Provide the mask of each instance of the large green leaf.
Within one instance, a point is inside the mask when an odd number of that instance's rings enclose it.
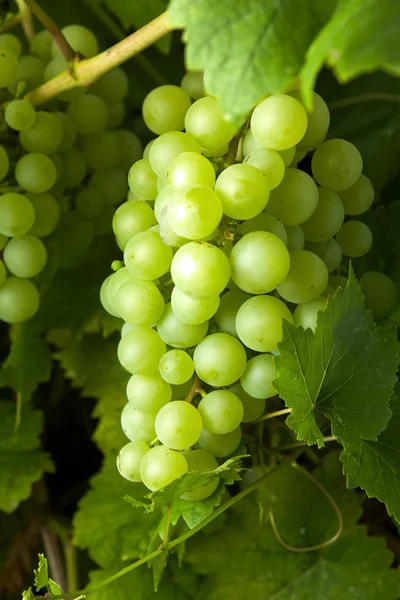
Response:
[[[286,423],[296,431],[298,439],[305,440],[310,444],[323,445],[323,434],[317,422],[318,415],[323,415],[331,420],[332,432],[342,444],[358,444],[361,439],[376,440],[377,436],[385,427],[390,417],[389,400],[397,379],[395,375],[399,361],[399,347],[395,328],[382,329],[374,327],[369,311],[365,311],[362,294],[351,270],[346,290],[339,289],[323,311],[319,313],[318,322],[315,334],[309,329],[305,330],[284,322],[283,340],[279,345],[280,355],[275,359],[279,375],[274,387],[292,410]]]
[[[377,441],[362,440],[358,445],[347,446],[341,454],[341,458],[349,487],[359,486],[365,490],[368,496],[377,498],[386,504],[389,515],[393,515],[400,522],[400,402],[399,396],[397,395],[392,399],[391,406],[393,414],[387,427],[379,436]]]
[[[225,113],[234,120],[239,120],[267,93],[284,91],[300,72],[308,46],[328,19],[335,5],[335,0],[255,0],[172,0],[169,9],[170,20],[174,26],[185,28],[186,55],[188,69],[205,69],[206,86],[209,93],[218,97]]]
[[[334,68],[337,75],[342,81],[346,81],[362,73],[368,73],[379,68],[385,69],[396,74],[400,74],[400,47],[398,43],[398,28],[400,21],[400,3],[396,0],[340,0],[336,11],[332,18],[318,36],[307,53],[307,60],[302,73],[302,85],[307,94],[313,87],[318,73],[325,61]]]
[[[24,405],[21,423],[18,429],[14,434],[15,412],[16,408],[14,402],[1,402],[0,407],[0,510],[10,513],[14,511],[22,501],[29,497],[32,484],[40,479],[44,473],[53,471],[52,463],[47,454],[39,450],[39,438],[42,427],[42,417],[40,412],[32,410],[28,405]]]

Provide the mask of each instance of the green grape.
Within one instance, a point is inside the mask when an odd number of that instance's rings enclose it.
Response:
[[[201,151],[199,144],[191,135],[177,131],[173,131],[164,134],[155,139],[149,150],[148,159],[153,170],[159,177],[165,179],[167,171],[172,160],[177,156],[185,152],[193,152],[200,153]]]
[[[58,233],[57,240],[66,260],[72,259],[81,255],[88,250],[94,238],[94,227],[92,222],[82,217],[77,211],[73,210],[62,215],[60,223],[57,232]]]
[[[108,113],[109,115],[107,125],[107,129],[114,130],[121,126],[124,121],[126,117],[126,110],[125,105],[123,101],[115,103],[117,104],[108,105],[109,110]],[[130,167],[132,163],[128,164],[128,168]],[[136,160],[140,158],[140,156],[135,159]]]
[[[143,441],[139,440],[134,442],[130,442],[123,447],[120,451],[117,458],[117,467],[120,474],[129,481],[134,482],[140,482],[142,481],[140,473],[140,464],[142,459],[149,450],[149,446]]]
[[[18,57],[20,54],[22,49],[20,40],[14,35],[9,33],[2,33],[0,36],[0,51],[7,50],[12,52]]]
[[[207,158],[196,152],[185,152],[173,158],[166,172],[166,183],[178,189],[185,189],[190,186],[199,185],[211,188],[214,188],[215,180],[216,179],[215,170],[211,162]]]
[[[150,374],[157,370],[161,358],[166,350],[166,346],[164,342],[156,331],[150,328],[142,327],[138,327],[126,334],[120,341],[118,347],[118,358],[123,367],[132,374]]]
[[[34,209],[28,198],[20,194],[10,192],[0,196],[0,233],[6,236],[11,237],[23,236],[30,230],[34,223],[35,217]]]
[[[305,329],[310,328],[314,333],[317,325],[318,313],[321,311],[325,310],[327,302],[327,298],[321,295],[320,297],[310,302],[306,303],[302,303],[297,306],[293,313],[293,324],[298,327],[299,325]]]
[[[13,129],[19,131],[25,130],[29,128],[34,124],[36,115],[34,107],[28,102],[24,100],[13,100],[7,104],[4,115],[7,125]]]
[[[159,232],[164,244],[171,247],[180,247],[188,243],[187,239],[177,235],[172,228],[169,221],[169,208],[167,205],[163,210],[159,218]]]
[[[257,215],[266,207],[269,197],[269,188],[267,179],[259,169],[247,164],[236,164],[228,167],[218,175],[215,187],[222,201],[223,212],[230,217],[240,220],[253,218]]]
[[[151,413],[155,416],[160,409],[171,400],[172,392],[171,386],[156,372],[145,375],[136,374],[132,375],[128,382],[126,391],[129,402],[138,410]]]
[[[177,251],[172,261],[171,268],[171,276],[176,286],[187,295],[202,299],[220,294],[225,289],[230,277],[230,266],[229,261],[225,254],[218,248],[206,242],[196,241],[198,242],[190,242]]]
[[[201,433],[198,443],[199,448],[208,452],[212,455],[219,458],[228,456],[234,452],[239,446],[241,439],[241,428],[239,427],[233,431],[226,434],[213,434],[204,428]]]
[[[300,225],[296,225],[294,226],[287,226],[285,227],[287,235],[287,247],[289,251],[298,250],[303,250],[305,241],[303,231]]]
[[[141,441],[150,442],[156,437],[155,426],[155,416],[148,412],[144,412],[137,410],[130,401],[124,408],[121,414],[121,428],[130,441]]]
[[[39,194],[35,194],[27,193],[26,196],[29,200],[34,208],[35,218],[34,223],[29,232],[32,235],[39,237],[44,237],[55,231],[60,219],[60,207],[56,199],[51,195],[47,193]]]
[[[205,473],[213,471],[218,468],[218,464],[215,458],[208,452],[199,449],[183,453],[188,464],[189,472],[194,472]],[[193,502],[203,500],[211,496],[217,488],[220,480],[219,478],[215,478],[212,482],[204,486],[198,487],[185,493],[180,496],[181,499]]]
[[[127,173],[133,164],[141,158],[142,152],[142,144],[138,136],[130,131],[124,129],[120,129],[113,132],[116,136],[120,153],[120,159],[119,157],[118,167]]]
[[[226,390],[215,390],[205,395],[199,403],[198,410],[201,416],[204,427],[210,432],[216,434],[223,434],[228,433],[236,429],[240,424],[242,420],[244,412],[243,405],[239,398],[233,392]]]
[[[15,167],[15,177],[19,185],[25,190],[32,193],[40,194],[49,190],[55,184],[57,176],[56,169],[51,159],[46,155],[34,152],[31,152],[21,157],[18,161]]]
[[[123,248],[125,248],[129,241],[137,234],[146,230],[156,223],[153,209],[146,203],[138,201],[127,201],[118,208],[114,215],[112,223],[113,229],[115,234]]]
[[[156,88],[149,92],[143,102],[142,109],[143,118],[145,123],[150,130],[158,135],[173,131],[183,131],[185,123],[185,116],[191,104],[190,98],[187,92],[183,89],[174,85],[164,85]]]
[[[193,358],[194,362],[195,370],[199,377],[208,384],[217,387],[227,386],[232,384],[240,378],[244,371],[246,366],[246,353],[242,344],[234,337],[224,333],[216,333],[206,337],[196,347]]]
[[[90,179],[90,185],[96,188],[102,195],[106,204],[114,206],[123,202],[128,191],[128,186],[125,173],[120,168],[111,168],[104,170],[95,172]]]
[[[191,240],[196,240],[203,239],[210,235],[218,226],[221,220],[223,214],[220,196],[213,190],[207,187],[198,185],[191,188],[185,191],[183,189],[177,198],[168,206],[168,219],[171,226],[175,233],[179,236]]]
[[[18,69],[18,59],[15,53],[8,49],[0,49],[0,88],[4,88],[9,87],[13,85],[15,81]]]
[[[94,135],[103,131],[106,127],[108,119],[108,108],[106,103],[99,97],[91,94],[87,94],[73,99],[70,103],[67,110],[67,114],[73,121],[79,134],[84,135]]]
[[[1,144],[0,147],[0,182],[4,179],[7,174],[9,167],[9,160],[8,155],[5,149]]]
[[[335,270],[340,266],[342,259],[342,251],[340,246],[335,239],[331,238],[326,242],[312,243],[308,243],[306,249],[311,251],[322,259],[325,264],[327,268],[329,273]]]
[[[83,180],[87,172],[87,165],[83,154],[77,147],[72,147],[62,153],[63,167],[63,172],[59,182],[61,186],[70,189],[78,186]]]
[[[236,327],[240,340],[249,348],[258,352],[270,352],[277,350],[277,345],[282,339],[282,319],[292,323],[292,315],[289,309],[282,301],[275,297],[266,295],[252,297],[244,303],[240,308],[237,314],[236,321]]]
[[[307,129],[303,137],[297,145],[300,150],[313,150],[319,146],[324,140],[328,131],[330,123],[330,114],[327,105],[323,99],[319,94],[312,92],[312,111],[307,113],[308,119]],[[297,89],[290,92],[290,95],[299,101],[305,108],[301,91]]]
[[[165,207],[167,207],[174,202],[181,199],[181,191],[175,189],[171,186],[165,186],[158,194],[155,201],[154,206],[154,211],[157,221],[160,221],[160,217],[162,212]]]
[[[97,40],[94,34],[87,28],[81,25],[72,24],[62,28],[61,32],[75,52],[78,52],[88,59],[98,54],[99,48]],[[51,49],[52,55],[53,57],[58,56],[61,52],[55,40],[53,39]]]
[[[230,255],[230,262],[232,271],[231,275],[233,280],[242,290],[254,294],[262,294],[274,290],[287,276],[290,266],[290,255],[284,243],[274,234],[263,231],[257,231],[247,234],[237,242]]]
[[[138,197],[144,200],[154,200],[157,196],[157,176],[151,167],[148,159],[141,159],[133,164],[129,171],[128,178],[129,187]]]
[[[337,233],[343,224],[344,220],[344,210],[343,205],[339,197],[336,193],[324,188],[318,188],[319,196],[319,200],[316,209],[308,220],[302,224],[302,227],[306,241],[317,242],[330,239]]]
[[[156,231],[147,230],[140,232],[133,236],[125,246],[124,255],[124,261],[127,268],[132,274],[139,279],[146,280],[153,280],[159,278],[169,270],[173,255],[172,250],[169,246],[165,245],[160,236]],[[125,241],[125,237],[122,238],[117,232],[116,234],[119,240]]]
[[[119,150],[117,137],[113,131],[103,131],[95,135],[85,136],[81,141],[80,148],[84,156],[86,161],[90,168],[103,170],[107,168],[111,168],[115,166],[119,159]]]
[[[34,35],[34,37],[30,40],[29,44],[30,54],[36,55],[39,58],[45,63],[49,62],[51,59],[51,48],[53,39],[51,33],[46,29],[44,29]]]
[[[248,423],[256,420],[265,412],[265,399],[262,399],[250,396],[243,388],[239,383],[234,385],[228,389],[237,396],[240,400],[242,404],[243,408],[243,413],[242,423]]]
[[[129,84],[128,78],[122,68],[116,67],[97,80],[94,85],[90,88],[92,93],[100,97],[109,105],[114,105],[122,101],[126,96],[128,94]]]
[[[110,301],[109,294],[109,286],[113,278],[113,274],[110,274],[104,281],[101,286],[100,291],[100,300],[101,304],[106,311],[111,315],[115,317],[120,317],[119,313],[112,302]]]
[[[345,289],[347,285],[347,280],[345,277],[338,275],[331,275],[329,278],[328,282],[329,286],[336,290],[340,287],[343,289]]]
[[[200,99],[194,102],[186,113],[185,122],[185,129],[188,134],[192,135],[203,148],[211,149],[221,147],[228,143],[233,137],[235,133],[235,129],[232,124],[226,121],[217,100],[209,96]]]
[[[2,286],[6,279],[6,274],[7,276],[6,269],[4,263],[0,260],[0,287]]]
[[[322,144],[315,152],[313,156],[311,166],[314,179],[322,186],[335,191],[340,191],[345,190],[355,184],[361,175],[363,164],[361,155],[356,147],[348,141],[341,139],[330,139]]]
[[[353,220],[344,223],[337,235],[336,240],[339,244],[344,255],[353,258],[357,258],[366,254],[371,248],[373,240],[371,230],[362,222]]]
[[[239,309],[245,301],[251,297],[250,294],[239,291],[229,291],[221,297],[219,308],[215,315],[215,321],[221,331],[237,338],[238,338],[236,327],[236,316]]]
[[[61,123],[63,135],[60,143],[57,147],[57,151],[63,152],[69,149],[73,146],[75,142],[77,137],[77,133],[75,125],[73,121],[67,114],[60,112],[55,112],[54,115],[58,118]]]
[[[254,137],[266,147],[277,150],[283,150],[295,146],[303,137],[306,132],[307,126],[307,114],[302,104],[292,97],[284,94],[275,94],[268,97],[258,104],[254,110],[251,117],[251,130]]]
[[[242,152],[244,158],[248,157],[251,153],[264,148],[263,144],[258,141],[253,135],[250,128],[243,137],[242,140]]]
[[[193,347],[199,343],[206,335],[208,327],[208,321],[200,324],[188,324],[180,320],[175,314],[170,303],[168,303],[162,316],[157,323],[157,330],[162,340],[170,346],[181,349]]]
[[[290,257],[291,264],[289,272],[285,280],[277,286],[277,291],[286,301],[298,304],[299,303],[311,302],[320,296],[328,283],[328,270],[321,258],[311,252],[304,250],[299,250],[291,252]]]
[[[199,439],[202,429],[202,419],[198,410],[191,404],[185,401],[179,400],[170,402],[161,408],[156,417],[155,424],[156,435],[162,444],[174,450],[181,450],[189,448],[195,444]]]
[[[119,317],[116,303],[117,301],[117,295],[121,286],[128,282],[133,282],[138,280],[130,274],[130,273],[125,266],[110,275],[108,279],[109,279],[109,283],[107,287],[107,300],[113,308]]]
[[[33,283],[29,280],[16,277],[8,277],[0,288],[0,320],[12,324],[23,322],[31,318],[37,312],[39,305],[39,294],[37,289]]]
[[[116,296],[116,300],[115,304],[119,314],[123,320],[133,325],[151,326],[162,316],[164,309],[164,300],[156,285],[150,281],[143,281],[137,280],[126,282],[120,287]]]
[[[129,332],[134,330],[137,326],[129,324],[130,323],[124,323],[122,327],[121,328],[121,338]]]
[[[377,321],[389,316],[398,303],[399,295],[397,287],[394,281],[387,275],[378,271],[369,271],[364,273],[360,280],[361,288],[365,296],[365,300],[366,308],[372,311],[373,318]]]
[[[267,180],[269,189],[271,190],[275,188],[281,183],[285,173],[285,165],[283,160],[279,153],[274,150],[272,150],[265,148],[260,148],[255,150],[245,157],[243,163],[255,167],[263,173]]]
[[[103,198],[99,191],[95,187],[89,187],[82,189],[77,195],[75,199],[75,205],[77,210],[82,216],[86,218],[91,219],[97,216],[101,213],[103,206]]]
[[[344,206],[344,211],[346,215],[356,216],[365,212],[371,207],[374,199],[374,189],[370,180],[365,176],[361,174],[359,178],[352,186],[347,189],[342,191],[338,194]]]
[[[284,162],[285,168],[289,167],[292,163],[295,157],[296,151],[296,147],[292,147],[287,149],[277,151],[279,155],[280,155]]]
[[[261,213],[255,217],[247,220],[240,225],[237,231],[242,235],[253,232],[260,231],[265,231],[273,234],[282,240],[283,244],[287,244],[287,235],[285,227],[277,218],[270,214],[266,213]]]
[[[63,171],[63,161],[60,154],[56,152],[52,153],[48,156],[51,160],[56,170],[56,182],[59,181],[62,175]]]
[[[62,141],[63,135],[63,128],[59,118],[51,113],[42,111],[38,111],[32,125],[28,128],[20,131],[19,137],[22,147],[29,152],[38,152],[44,154],[49,154],[55,151]]]
[[[186,473],[188,470],[188,464],[183,454],[170,449],[164,446],[156,446],[148,451],[141,461],[140,470],[141,477],[144,484],[150,490],[155,491],[163,488]]]
[[[194,371],[193,360],[187,353],[182,350],[169,350],[161,359],[159,369],[161,375],[164,380],[171,384],[180,385],[188,381],[192,376]]]
[[[246,366],[246,368],[240,380],[240,382],[245,392],[254,398],[261,399],[271,398],[277,394],[276,390],[273,384],[277,377],[277,373],[272,354],[261,354],[249,360]]]
[[[266,211],[280,219],[285,226],[290,226],[299,225],[309,219],[317,207],[319,195],[317,186],[311,177],[303,171],[297,169],[289,168],[286,172],[282,182],[275,190],[272,190]]]
[[[26,235],[10,240],[7,244],[3,254],[4,261],[9,271],[14,275],[18,277],[25,278],[33,277],[41,272],[45,265],[47,258],[47,252],[45,246],[38,238],[31,235]]]
[[[198,100],[206,95],[204,84],[204,76],[203,71],[188,71],[184,76],[181,81],[181,87],[187,92],[189,96],[195,100]]]
[[[219,306],[220,300],[219,295],[212,296],[207,298],[201,299],[194,298],[185,294],[179,288],[174,287],[172,291],[171,300],[171,304],[173,311],[178,318],[185,323],[195,325],[203,323],[209,320],[216,312]]]
[[[3,250],[8,241],[8,237],[7,236],[0,233],[0,251]]]

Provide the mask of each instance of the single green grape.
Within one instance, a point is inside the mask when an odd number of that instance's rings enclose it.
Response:
[[[317,325],[318,313],[321,311],[325,310],[327,302],[327,298],[321,295],[320,297],[310,302],[306,303],[302,303],[297,306],[293,313],[293,322],[295,326],[301,326],[305,329],[310,328],[314,333]]]
[[[149,326],[153,326],[163,313],[165,306],[163,296],[155,284],[151,281],[147,281],[136,280],[124,283],[117,292],[115,305],[119,314],[124,321],[132,325]]]
[[[140,468],[141,460],[149,450],[149,445],[144,441],[139,440],[132,442],[130,442],[121,449],[117,457],[117,467],[120,474],[129,481],[134,482],[141,482]]]
[[[171,296],[171,304],[173,311],[178,318],[185,323],[195,325],[203,323],[209,320],[216,312],[220,303],[220,297],[217,295],[202,299],[198,299],[187,295],[178,288],[174,286]]]
[[[311,252],[304,250],[299,250],[291,253],[290,258],[291,263],[289,272],[285,280],[277,286],[277,291],[286,301],[298,304],[299,303],[311,302],[320,296],[328,283],[328,270],[321,258]]]
[[[36,55],[39,58],[45,63],[49,62],[51,59],[51,48],[53,39],[51,34],[47,29],[43,29],[37,33],[32,38],[29,43],[30,54]]]
[[[181,450],[189,448],[197,442],[200,436],[202,429],[202,420],[199,410],[186,401],[178,400],[170,402],[160,409],[156,417],[155,426],[157,436],[161,443],[169,448],[176,450]]]
[[[19,136],[20,142],[23,148],[29,152],[36,152],[44,154],[49,154],[55,151],[63,140],[63,128],[60,119],[52,113],[41,111],[35,113],[35,117],[31,126],[20,131]]]
[[[231,273],[232,279],[242,290],[254,294],[262,294],[274,290],[287,276],[290,266],[290,255],[284,243],[274,234],[263,231],[256,231],[247,234],[237,242],[230,255]]]
[[[206,158],[197,152],[184,152],[172,159],[166,173],[166,184],[170,185],[176,189],[186,189],[191,186],[200,185],[213,189],[216,178],[215,170],[211,162]]]
[[[124,255],[124,261],[127,268],[133,275],[139,279],[146,280],[153,280],[158,278],[165,274],[169,269],[172,261],[173,253],[171,248],[164,243],[159,234],[155,231],[147,230],[138,233],[131,238],[125,246]],[[121,237],[117,235],[120,241]],[[127,238],[123,238],[123,241]]]
[[[344,211],[346,215],[356,216],[365,212],[371,207],[374,199],[374,189],[370,180],[365,175],[361,174],[358,180],[350,187],[345,190],[340,191],[338,194],[344,206]]]
[[[160,360],[166,350],[166,346],[164,342],[156,331],[152,329],[144,327],[138,327],[126,334],[120,341],[118,347],[118,358],[121,364],[126,370],[132,374],[150,374],[157,370]]]
[[[207,431],[204,427],[197,444],[199,448],[208,452],[215,457],[220,458],[228,456],[234,452],[239,446],[241,439],[241,429],[240,427],[226,434],[214,434]]]
[[[35,217],[34,207],[25,195],[9,192],[0,196],[0,233],[9,237],[15,237],[25,235],[30,230],[34,223]]]
[[[286,305],[280,300],[273,296],[261,295],[249,299],[242,305],[237,314],[236,321],[236,327],[240,340],[249,348],[258,352],[267,352],[276,351],[278,342],[282,341],[282,319],[292,323],[292,314]]]
[[[366,254],[371,248],[373,240],[372,233],[368,226],[361,222],[356,220],[344,223],[336,236],[336,240],[339,244],[344,255],[353,258],[357,258]]]
[[[106,128],[108,120],[108,105],[100,98],[92,94],[86,94],[72,100],[68,106],[67,110],[67,114],[73,121],[79,134],[86,136],[98,134]]]
[[[137,234],[145,231],[156,223],[153,209],[146,203],[132,200],[122,204],[115,212],[112,223],[113,230],[122,248],[126,248],[129,241]]]
[[[186,114],[185,121],[185,128],[186,132],[195,138],[202,148],[218,148],[228,143],[233,137],[235,133],[235,129],[232,124],[226,121],[217,100],[209,96],[198,99],[192,104]]]
[[[204,322],[199,324],[188,324],[180,320],[175,314],[170,303],[169,302],[166,306],[163,314],[157,322],[157,330],[162,340],[170,346],[181,349],[193,347],[199,343],[206,335],[208,327],[208,322]]]
[[[203,425],[210,432],[216,434],[222,434],[231,432],[239,426],[243,418],[244,411],[242,402],[235,394],[227,390],[214,390],[203,397],[198,406],[198,409],[202,419]]]
[[[237,396],[240,400],[243,406],[243,410],[244,412],[242,420],[243,423],[248,423],[256,420],[264,413],[266,401],[262,399],[251,396],[244,390],[241,384],[237,383],[228,389]]]
[[[8,33],[2,33],[0,36],[0,50],[8,50],[15,54],[18,57],[21,53],[22,48],[20,40],[14,34]]]
[[[137,374],[131,376],[128,382],[126,391],[129,402],[139,411],[152,413],[155,416],[161,408],[171,400],[172,392],[171,386],[160,376],[158,371],[150,374],[144,375]]]
[[[153,448],[146,453],[141,462],[140,469],[140,475],[145,486],[150,490],[155,491],[163,488],[186,473],[188,470],[188,465],[184,455],[178,452],[161,445]]]
[[[18,70],[18,58],[12,50],[8,49],[1,49],[0,54],[0,88],[4,88],[12,86],[15,82]]]
[[[172,131],[163,134],[154,140],[149,150],[148,159],[153,170],[159,177],[165,179],[167,171],[173,159],[181,154],[185,152],[193,152],[200,153],[201,149],[199,143],[190,134],[177,131]]]
[[[119,313],[114,305],[109,298],[109,286],[112,280],[113,274],[111,274],[104,280],[101,286],[100,291],[100,301],[103,308],[110,314],[115,317],[120,317]]]
[[[181,81],[181,86],[189,95],[189,96],[195,100],[197,100],[205,96],[204,77],[203,71],[187,71]]]
[[[196,373],[200,378],[208,384],[215,387],[220,387],[230,385],[239,379],[245,370],[247,358],[245,350],[241,342],[232,336],[225,333],[214,333],[204,338],[197,346],[194,352],[193,359]]]
[[[128,173],[128,181],[130,189],[140,198],[144,200],[154,200],[157,196],[157,176],[151,167],[148,159],[141,159],[133,164]]]
[[[193,360],[184,350],[174,350],[167,351],[161,359],[159,366],[160,373],[163,379],[169,383],[175,385],[180,385],[188,381],[192,377],[194,370]]]
[[[142,107],[143,118],[145,123],[150,130],[158,135],[173,131],[183,131],[185,123],[185,116],[191,105],[189,94],[183,88],[173,85],[164,85],[156,88],[149,92],[144,100]]]
[[[238,231],[241,235],[257,231],[265,231],[273,234],[280,238],[285,245],[287,244],[287,233],[285,227],[277,218],[270,214],[263,212],[255,217],[245,221],[239,226]]]
[[[307,114],[304,108],[300,102],[291,96],[280,94],[275,94],[268,97],[258,104],[254,110],[251,117],[251,131],[255,138],[267,148],[278,150],[283,150],[294,146],[301,141],[307,129]]]
[[[361,289],[365,297],[366,308],[372,311],[373,318],[378,321],[388,316],[394,309],[398,303],[399,299],[399,294],[397,286],[393,280],[387,275],[378,271],[369,271],[364,273],[360,280]]]
[[[306,240],[312,242],[317,242],[330,239],[337,233],[343,224],[344,220],[344,210],[342,202],[338,195],[334,192],[320,187],[318,190],[319,194],[319,198],[317,206],[310,218],[302,224],[302,229]]]
[[[271,192],[266,211],[277,217],[286,226],[300,225],[309,219],[317,207],[319,196],[317,186],[311,177],[303,171],[292,168],[288,168],[283,179],[281,184]]]
[[[361,174],[363,166],[363,161],[360,153],[356,147],[348,141],[341,139],[331,139],[324,142],[315,152],[313,156],[311,165],[313,176],[318,184],[333,191],[341,191],[351,187],[356,183]]]
[[[245,392],[254,398],[263,399],[271,398],[277,394],[276,390],[273,384],[277,377],[277,373],[274,362],[274,358],[271,354],[265,353],[254,357],[248,361],[246,368],[240,380],[240,382]]]
[[[282,157],[277,151],[265,148],[258,148],[247,155],[243,161],[243,163],[253,166],[260,170],[267,179],[269,189],[271,190],[276,188],[281,182],[285,173],[285,164]]]
[[[7,104],[4,115],[7,125],[13,129],[19,131],[25,130],[31,127],[35,123],[36,113],[34,107],[28,102],[22,99],[14,100]]]
[[[29,280],[16,277],[8,277],[0,288],[0,321],[4,321],[11,324],[20,323],[30,319],[37,311],[39,307],[39,294],[37,289],[33,283]]]
[[[223,214],[222,203],[219,194],[213,190],[207,187],[198,185],[182,191],[176,198],[173,203],[168,206],[168,216],[171,227],[178,236],[191,240],[198,240],[203,239],[213,233],[220,223]]]
[[[19,185],[28,192],[39,194],[46,192],[55,184],[57,177],[56,169],[52,160],[47,156],[43,154],[34,152],[23,155],[18,161],[15,167],[15,177]]]
[[[38,238],[31,235],[25,235],[9,241],[4,250],[3,257],[8,270],[17,277],[26,278],[34,277],[42,271],[46,263],[47,257],[47,252],[45,246]]]
[[[221,199],[224,214],[232,218],[240,220],[253,218],[260,213],[266,206],[268,202],[270,189],[268,183],[267,177],[257,168],[248,164],[234,164],[222,171],[218,177],[215,185],[215,189]]]
[[[156,437],[155,428],[155,415],[151,413],[138,410],[130,401],[124,408],[121,414],[121,426],[123,431],[130,441],[143,441],[150,442]]]

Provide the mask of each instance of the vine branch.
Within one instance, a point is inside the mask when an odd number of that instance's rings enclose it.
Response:
[[[19,14],[17,16],[19,17],[19,21],[22,25],[26,37],[29,41],[34,37],[35,33],[34,23],[31,10],[24,0],[16,0],[17,5],[19,10]]]
[[[292,408],[287,408],[285,409],[284,409],[265,414],[257,420],[252,422],[252,424],[258,423],[262,421],[277,417],[279,416],[288,414],[292,412]]]
[[[61,30],[52,18],[37,4],[35,0],[22,0],[28,8],[37,18],[49,32],[52,36],[62,54],[68,62],[74,61],[76,54],[75,52],[66,39]]]
[[[84,59],[75,65],[74,72],[74,78],[67,70],[27,94],[24,98],[35,106],[40,105],[54,98],[60,93],[77,87],[89,85],[110,70],[120,65],[146,48],[174,29],[168,22],[168,16],[165,11],[158,17],[137,31],[120,42],[94,57],[89,59]]]

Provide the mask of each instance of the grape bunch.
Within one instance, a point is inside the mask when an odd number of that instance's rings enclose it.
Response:
[[[23,95],[67,69],[67,64],[48,31],[44,30],[35,35],[30,43],[29,54],[22,54],[21,42],[12,34],[0,34],[0,96],[2,100],[0,143],[0,300],[0,319],[8,323],[22,322],[32,317],[39,308],[40,274],[46,265],[48,250],[59,268],[67,268],[81,259],[96,237],[111,232],[111,219],[116,206],[125,200],[128,191],[127,174],[130,167],[142,154],[141,142],[134,133],[121,128],[126,113],[124,99],[128,92],[128,80],[122,68],[115,68],[88,88],[83,87],[60,93],[57,99],[36,109]],[[61,30],[73,48],[83,56],[91,57],[98,53],[98,43],[93,33],[81,25],[70,25]]]
[[[256,106],[247,122],[238,130],[225,119],[216,99],[206,94],[201,73],[187,73],[180,86],[166,85],[153,90],[143,102],[143,118],[148,128],[158,136],[147,145],[141,158],[130,167],[128,178],[130,190],[127,201],[120,205],[113,216],[113,229],[124,259],[102,285],[100,296],[105,310],[124,321],[117,353],[120,363],[131,375],[127,387],[128,402],[121,415],[121,426],[129,441],[121,450],[116,463],[122,476],[133,482],[142,482],[151,490],[159,490],[188,471],[209,471],[240,447],[242,425],[256,421],[265,411],[266,400],[276,395],[273,383],[277,376],[274,361],[282,335],[282,320],[315,330],[318,312],[324,310],[328,297],[346,283],[341,265],[368,252],[372,244],[371,230],[356,217],[371,208],[375,195],[371,182],[362,173],[363,161],[357,147],[343,139],[326,139],[330,121],[328,106],[317,93],[313,93],[313,112],[306,111],[299,89],[266,97]],[[396,284],[383,273],[369,272],[360,280],[369,306],[377,319],[387,316],[397,303]],[[201,500],[213,494],[218,482],[182,495],[187,500]],[[377,289],[386,299],[378,302]]]

